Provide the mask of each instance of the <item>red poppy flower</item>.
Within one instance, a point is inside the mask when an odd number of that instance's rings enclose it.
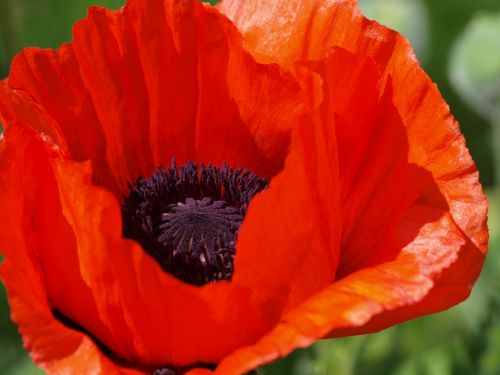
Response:
[[[486,204],[475,168],[457,124],[438,91],[419,66],[405,37],[363,17],[354,0],[324,1],[286,0],[224,0],[217,9],[189,0],[131,0],[117,12],[91,7],[88,18],[75,26],[74,41],[55,50],[26,49],[14,59],[9,77],[0,84],[0,117],[6,132],[0,142],[0,203],[5,220],[0,229],[0,248],[5,258],[0,273],[8,289],[13,318],[34,361],[51,374],[142,374],[147,373],[242,374],[321,338],[373,332],[417,316],[443,310],[465,299],[479,274],[487,249]]]

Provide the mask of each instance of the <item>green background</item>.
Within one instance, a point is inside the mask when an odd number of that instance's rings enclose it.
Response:
[[[375,334],[341,339],[320,341],[308,349],[298,350],[290,356],[263,369],[265,374],[311,375],[384,374],[407,375],[500,374],[500,240],[500,204],[498,182],[500,175],[500,0],[360,0],[360,4],[367,15],[400,31],[409,37],[424,68],[437,84],[459,122],[467,140],[468,145],[480,171],[480,175],[490,201],[490,252],[483,272],[468,301],[443,313],[421,318]],[[71,40],[71,25],[84,16],[89,5],[101,5],[114,9],[122,5],[123,0],[0,0],[0,79],[7,76],[11,59],[22,47],[33,46],[56,48],[61,42]],[[26,375],[43,373],[34,367],[23,349],[15,326],[9,321],[9,311],[4,288],[0,285],[0,375]]]

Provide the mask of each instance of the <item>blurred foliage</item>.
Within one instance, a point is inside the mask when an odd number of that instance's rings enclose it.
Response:
[[[424,68],[438,85],[441,92],[446,99],[451,108],[452,112],[460,122],[462,130],[467,140],[467,144],[480,170],[482,182],[490,187],[494,181],[493,148],[491,140],[491,125],[481,112],[464,102],[450,84],[448,70],[455,62],[450,59],[450,54],[453,47],[462,35],[464,29],[478,12],[500,11],[500,2],[496,0],[424,0],[428,10],[430,25],[429,59],[424,63]]]
[[[496,181],[500,181],[500,135],[500,12],[486,13],[481,12],[475,15],[464,31],[461,37],[454,46],[450,60],[454,63],[450,65],[449,76],[453,85],[462,98],[486,118],[490,120],[492,126],[490,139],[496,157],[494,161]]]
[[[427,48],[429,37],[429,27],[428,12],[423,3],[419,0],[407,0],[403,1],[399,0],[359,0],[359,3],[365,14],[372,19],[377,20],[385,25],[402,33],[410,40],[421,62],[425,61],[427,57]]]
[[[360,0],[360,5],[368,16],[401,31],[410,39],[424,68],[437,84],[461,125],[469,147],[479,167],[483,183],[489,187],[490,213],[489,225],[491,232],[490,251],[484,270],[469,299],[461,305],[443,313],[418,319],[375,334],[319,342],[308,349],[296,351],[286,358],[263,368],[266,375],[341,375],[364,374],[419,375],[467,375],[471,374],[490,375],[500,374],[500,201],[499,189],[494,185],[495,153],[497,157],[496,168],[500,168],[500,139],[491,135],[500,133],[500,114],[495,113],[500,107],[500,0]],[[71,39],[71,27],[77,19],[84,18],[88,5],[100,5],[110,8],[121,7],[122,0],[0,0],[0,78],[7,75],[10,62],[15,53],[25,46],[54,47]],[[0,285],[0,374],[27,375],[43,373],[34,367],[21,347],[21,340],[8,318],[9,312],[4,289]]]
[[[55,48],[65,41],[71,40],[71,30],[74,23],[85,16],[87,8],[92,5],[100,5],[110,8],[117,8],[122,5],[123,0],[74,0],[70,1],[64,0],[0,0],[0,76],[6,76],[12,56],[25,46],[35,46],[43,48]]]
[[[450,66],[449,75],[454,87],[472,106],[489,118],[500,117],[500,12],[495,13],[478,13],[470,22],[453,48],[451,59],[454,63]]]

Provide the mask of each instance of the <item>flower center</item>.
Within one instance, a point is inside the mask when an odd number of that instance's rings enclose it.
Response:
[[[191,284],[200,285],[220,280],[230,280],[233,272],[233,262],[238,231],[245,215],[248,204],[255,195],[267,187],[267,181],[246,170],[235,170],[224,164],[219,168],[211,165],[199,167],[195,164],[190,162],[178,169],[174,161],[169,169],[160,168],[148,178],[140,178],[131,189],[122,206],[123,232],[124,237],[133,239],[140,243],[146,252],[155,258],[165,271]]]

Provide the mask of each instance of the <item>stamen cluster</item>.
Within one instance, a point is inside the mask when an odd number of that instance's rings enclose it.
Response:
[[[165,271],[191,284],[200,285],[219,280],[228,280],[232,277],[236,242],[239,228],[245,216],[249,201],[268,185],[267,180],[260,178],[247,170],[233,169],[224,164],[220,168],[211,165],[198,167],[195,163],[190,162],[178,168],[173,160],[171,168],[160,168],[148,178],[138,180],[134,186],[130,185],[130,192],[122,204],[123,233],[125,237],[133,239],[140,243],[146,252],[155,258]]]

